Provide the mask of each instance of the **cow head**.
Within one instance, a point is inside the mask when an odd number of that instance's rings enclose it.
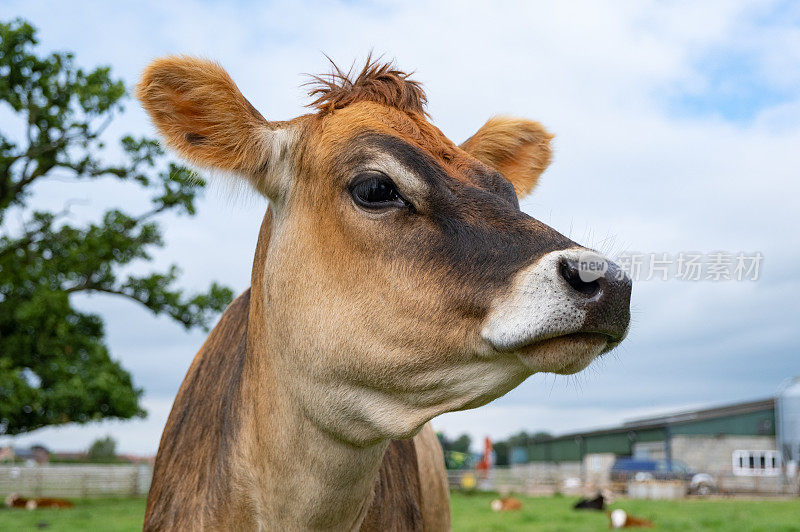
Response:
[[[421,86],[390,66],[370,62],[354,79],[340,72],[318,80],[314,89],[316,112],[285,122],[269,122],[251,106],[222,68],[211,62],[182,56],[157,60],[145,72],[137,93],[168,145],[194,164],[226,171],[247,180],[272,203],[262,232],[254,266],[253,295],[257,311],[250,314],[250,357],[263,358],[268,378],[313,421],[345,440],[358,444],[411,435],[429,419],[443,412],[479,406],[497,398],[535,372],[575,373],[620,343],[628,330],[631,283],[616,265],[582,247],[519,209],[519,199],[529,193],[550,161],[550,136],[539,123],[523,119],[493,118],[459,147],[427,120]],[[600,266],[595,273],[580,271],[587,262]]]

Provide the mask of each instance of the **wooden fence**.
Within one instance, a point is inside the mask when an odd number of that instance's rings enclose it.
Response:
[[[539,462],[533,462],[509,467],[496,467],[485,473],[480,473],[473,470],[448,470],[448,480],[451,488],[490,491],[497,491],[502,494],[515,493],[539,496],[547,496],[555,494],[593,496],[601,490],[607,489],[618,492],[623,492],[631,488],[628,482],[611,482],[607,470],[602,474],[590,471],[589,467],[581,468],[581,462],[563,462],[559,463]],[[753,476],[747,477],[735,476],[730,468],[708,471],[713,481],[712,492],[723,495],[784,496],[797,496],[800,492],[800,479],[796,476],[791,480],[787,480],[783,475],[766,477]],[[690,484],[687,480],[678,483],[685,485],[684,491],[688,490]],[[659,489],[670,483],[658,482]],[[650,489],[644,483],[639,489]]]
[[[109,465],[90,465],[86,464],[60,465],[33,466],[0,465],[0,495],[5,496],[12,493],[26,497],[64,497],[68,498],[145,496],[148,491],[152,475],[152,467],[148,465],[121,464]]]
[[[503,494],[510,493],[515,493],[539,496],[548,496],[556,493],[569,494],[580,493],[582,487],[580,463],[567,462],[559,464],[553,463],[540,463],[536,462],[508,467],[496,467],[485,473],[481,473],[471,470],[448,470],[448,481],[451,488],[470,489],[497,491]]]

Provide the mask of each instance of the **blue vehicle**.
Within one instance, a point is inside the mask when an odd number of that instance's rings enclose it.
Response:
[[[678,460],[653,460],[626,458],[618,458],[614,463],[610,471],[610,478],[612,482],[627,482],[631,480],[643,481],[648,480],[680,480],[688,482],[688,492],[704,495],[714,492],[716,488],[716,482],[710,475],[703,473],[697,473],[693,471],[684,463]]]

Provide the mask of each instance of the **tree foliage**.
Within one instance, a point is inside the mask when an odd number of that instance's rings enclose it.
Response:
[[[462,434],[453,440],[449,439],[445,434],[440,432],[437,435],[444,452],[451,451],[463,453],[470,453],[471,437],[467,434]]]
[[[126,96],[124,84],[106,66],[87,71],[75,65],[73,54],[66,52],[38,54],[35,28],[21,20],[0,24],[0,112],[13,114],[22,126],[20,134],[0,129],[0,433],[16,434],[48,425],[75,422],[83,423],[108,417],[127,418],[146,415],[139,403],[142,390],[134,386],[128,373],[111,357],[105,344],[103,322],[99,315],[78,311],[71,300],[78,293],[114,294],[135,301],[154,313],[168,315],[187,328],[208,327],[210,320],[232,300],[232,290],[213,283],[206,293],[187,295],[175,285],[180,272],[174,264],[165,271],[138,275],[128,273],[132,264],[150,260],[153,249],[164,245],[157,219],[166,212],[195,215],[195,201],[205,183],[186,168],[165,160],[163,150],[155,140],[128,136],[121,139],[122,162],[108,164],[100,154],[103,147],[101,136]],[[131,213],[119,208],[109,208],[95,223],[70,224],[68,198],[64,198],[64,209],[56,212],[31,209],[32,186],[45,187],[56,177],[61,180],[116,179],[149,192],[152,205],[143,212]]]
[[[468,434],[463,434],[453,440],[449,439],[443,432],[436,432],[444,454],[446,469],[461,469],[471,467],[474,461],[473,456],[470,452],[471,439]]]
[[[113,461],[116,457],[116,449],[117,443],[110,435],[105,437],[96,439],[90,446],[87,453],[88,459],[92,461],[104,462]]]
[[[509,465],[511,461],[511,453],[513,449],[520,448],[526,449],[530,446],[537,442],[547,440],[552,438],[551,434],[541,431],[529,435],[525,430],[511,436],[506,440],[500,440],[493,443],[493,447],[496,457],[496,465],[501,466]]]

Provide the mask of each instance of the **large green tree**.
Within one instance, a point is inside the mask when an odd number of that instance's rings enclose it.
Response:
[[[48,425],[146,415],[140,405],[141,389],[134,386],[128,372],[112,359],[104,342],[103,320],[96,314],[79,311],[73,305],[74,294],[91,292],[117,295],[135,301],[154,313],[169,315],[187,328],[208,327],[211,319],[231,301],[232,291],[214,283],[206,293],[187,295],[175,285],[179,272],[174,264],[165,271],[138,275],[129,274],[132,265],[150,260],[153,249],[164,245],[157,219],[166,212],[195,215],[195,200],[205,184],[189,170],[164,159],[164,153],[155,140],[129,137],[121,139],[122,162],[108,163],[100,137],[112,117],[119,112],[127,91],[121,81],[113,78],[108,67],[85,70],[76,66],[72,53],[39,53],[35,29],[23,20],[0,23],[0,117],[5,117],[0,128],[0,434],[17,434]],[[64,198],[65,209],[48,212],[31,208],[32,186],[47,187],[56,177],[60,182],[114,178],[145,190],[151,197],[150,207],[136,214],[112,207],[93,223],[73,224],[69,218],[68,196]]]

